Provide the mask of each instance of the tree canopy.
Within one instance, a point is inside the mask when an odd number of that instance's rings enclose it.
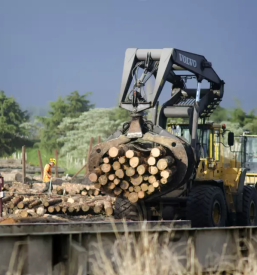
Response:
[[[0,107],[1,105],[0,114],[0,144],[1,142],[0,151],[0,156],[8,155],[14,152],[18,148],[19,148],[27,142],[27,137],[28,131],[21,125],[28,121],[29,119],[28,113],[26,111],[22,111],[19,105],[13,97],[7,97],[4,92],[5,91],[0,91]]]

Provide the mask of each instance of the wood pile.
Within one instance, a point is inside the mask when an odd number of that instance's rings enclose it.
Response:
[[[113,147],[109,149],[108,153],[104,155],[98,167],[89,174],[89,179],[95,186],[103,192],[117,196],[122,194],[129,199],[130,202],[134,203],[152,193],[160,191],[162,186],[170,183],[176,171],[175,159],[169,151],[162,146],[158,146],[147,150],[142,147],[130,145],[121,145],[118,147]]]
[[[8,216],[12,215],[16,217],[20,217],[24,218],[30,216],[34,217],[43,216],[45,213],[54,214],[83,215],[92,214],[102,214],[109,216],[113,214],[113,205],[116,198],[101,194],[100,190],[91,185],[87,185],[71,183],[66,182],[61,185],[53,186],[54,188],[51,195],[43,193],[39,190],[39,184],[35,184],[32,190],[29,185],[20,183],[6,184],[4,186],[5,197],[3,199],[4,216]]]

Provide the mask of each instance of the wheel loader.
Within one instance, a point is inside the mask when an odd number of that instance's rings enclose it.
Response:
[[[230,131],[228,135],[228,140],[224,141],[227,132],[226,125],[217,125],[208,121],[209,116],[221,102],[224,92],[224,83],[213,69],[212,64],[203,56],[173,48],[155,49],[144,49],[130,48],[126,50],[119,101],[119,107],[129,111],[131,115],[131,120],[123,124],[122,128],[117,130],[107,141],[97,145],[92,149],[89,159],[89,173],[96,176],[91,176],[92,181],[108,193],[108,187],[111,195],[116,195],[115,212],[115,218],[119,219],[136,220],[142,219],[153,220],[161,220],[184,219],[190,220],[193,227],[221,227],[231,225],[256,225],[257,192],[254,186],[245,186],[246,167],[237,168],[232,162],[226,163],[223,152],[225,146],[234,146],[234,135]],[[167,100],[161,107],[158,100],[165,83],[171,83],[171,94],[166,95]],[[150,91],[145,91],[147,82],[154,78],[154,88]],[[187,88],[187,81],[196,81],[196,88]],[[188,123],[168,123],[169,120],[185,120]],[[157,151],[167,155],[163,158],[153,156]],[[156,173],[155,182],[150,182],[151,174]],[[107,183],[107,178],[112,180],[117,176],[116,183],[111,182]],[[145,167],[148,174],[138,175]],[[130,155],[137,156],[131,159],[125,159]],[[207,87],[201,88],[204,81]],[[170,175],[165,178],[161,177],[166,174]],[[147,119],[151,113],[151,120]],[[100,176],[105,171],[105,175]],[[142,167],[138,168],[139,163]]]

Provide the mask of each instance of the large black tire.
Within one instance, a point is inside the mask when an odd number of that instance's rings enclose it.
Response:
[[[226,226],[227,220],[227,208],[225,198],[221,188],[214,186],[205,185],[201,185],[192,189],[190,193],[187,201],[186,214],[188,220],[191,220],[192,227],[222,227]]]
[[[245,226],[252,226],[257,225],[257,192],[255,188],[255,187],[245,185],[243,191],[243,197],[242,212],[240,213],[238,213],[238,225]]]
[[[139,205],[135,203],[136,204],[132,204],[127,198],[121,197],[117,197],[116,202],[115,200],[114,217],[116,219],[123,219],[137,221],[142,220],[142,213]]]

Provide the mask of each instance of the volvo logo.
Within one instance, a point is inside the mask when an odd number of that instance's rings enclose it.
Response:
[[[180,61],[188,65],[193,67],[197,67],[197,61],[193,59],[187,57],[180,53],[179,52],[179,57]]]

